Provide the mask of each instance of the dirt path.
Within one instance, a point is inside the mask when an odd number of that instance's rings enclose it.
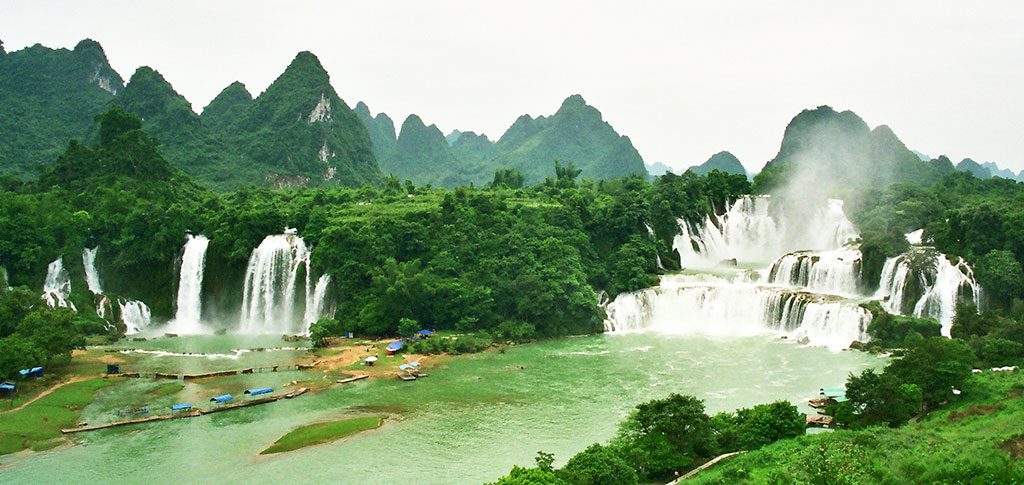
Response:
[[[57,389],[66,385],[94,378],[94,376],[77,376],[70,379],[58,383],[35,396],[17,407],[0,412],[0,414],[12,412],[20,410],[46,396],[52,393]]]

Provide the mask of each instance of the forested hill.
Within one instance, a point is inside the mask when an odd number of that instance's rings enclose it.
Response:
[[[727,173],[747,176],[748,174],[746,170],[739,160],[731,153],[727,151],[722,151],[713,155],[706,161],[703,164],[691,167],[687,170],[696,174],[701,175],[709,173],[713,170],[718,170]]]
[[[356,110],[370,131],[375,153],[383,172],[421,184],[430,184],[450,187],[470,183],[480,185],[489,181],[496,170],[514,169],[524,174],[526,184],[536,184],[551,176],[555,162],[574,165],[581,170],[581,178],[599,180],[634,175],[647,176],[647,170],[643,160],[628,137],[620,135],[603,117],[600,111],[590,105],[578,94],[565,99],[554,115],[534,118],[524,114],[516,120],[498,141],[493,142],[485,135],[472,132],[454,132],[446,138],[434,125],[427,126],[419,116],[411,115],[402,125],[396,139],[392,120],[383,113],[373,116],[362,102]]]
[[[815,109],[801,111],[786,127],[779,152],[755,178],[755,191],[769,192],[783,185],[791,173],[799,173],[808,180],[823,184],[822,189],[856,189],[870,187],[882,187],[895,182],[930,185],[952,170],[948,167],[939,166],[922,160],[902,143],[890,128],[884,125],[871,129],[864,120],[851,111],[838,112],[828,106],[821,106]]]
[[[10,53],[0,53],[0,172],[31,180],[55,160],[68,139],[95,139],[91,119],[115,103],[141,118],[148,133],[158,138],[167,161],[209,186],[220,190],[252,186],[359,186],[382,181],[366,128],[330,84],[329,76],[313,54],[302,51],[267,90],[254,99],[241,83],[233,83],[208,105],[209,112],[198,116],[191,105],[157,70],[143,65],[133,74],[127,85],[108,63],[100,44],[85,39],[72,50],[51,49],[38,45]]]
[[[82,138],[91,130],[93,117],[102,111],[105,107],[124,86],[122,78],[110,66],[100,45],[94,41],[87,39],[78,43],[73,50],[48,48],[38,44],[19,51],[5,53],[0,47],[0,172],[23,178],[37,177],[41,169],[53,163],[70,138]]]

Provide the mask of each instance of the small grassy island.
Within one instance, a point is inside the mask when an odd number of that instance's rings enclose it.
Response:
[[[362,432],[378,428],[384,423],[384,416],[366,416],[364,417],[349,418],[333,421],[309,424],[295,429],[283,436],[260,454],[265,455],[286,452],[306,447],[338,440]]]

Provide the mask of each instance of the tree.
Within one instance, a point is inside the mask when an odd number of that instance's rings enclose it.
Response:
[[[637,484],[637,473],[625,461],[610,449],[599,444],[593,444],[581,452],[574,455],[557,474],[567,482],[574,485]]]
[[[740,446],[746,450],[752,450],[779,440],[804,435],[806,427],[806,418],[793,404],[787,401],[776,401],[768,404],[760,404],[753,407],[737,410],[737,415],[739,423]]]
[[[851,374],[846,385],[846,394],[849,400],[852,416],[846,416],[842,413],[835,413],[834,417],[843,423],[860,427],[883,424],[893,427],[902,425],[921,412],[923,405],[921,389],[915,384],[902,383],[889,373],[878,374],[872,369],[866,369],[859,376]]]
[[[536,468],[526,468],[514,466],[510,473],[491,485],[566,485],[566,482],[557,476],[553,471]]]
[[[941,337],[932,337],[909,349],[905,355],[892,361],[886,367],[883,373],[892,376],[898,383],[913,384],[920,388],[922,400],[926,407],[933,408],[953,397],[952,389],[960,387],[970,375],[974,356],[969,346],[961,339],[948,339]]]
[[[1014,298],[1020,298],[1024,292],[1024,270],[1011,252],[1004,250],[992,250],[979,259],[975,267],[975,274],[979,283],[990,297],[990,301],[1000,307],[1008,307]]]
[[[401,318],[399,321],[398,332],[400,336],[405,337],[411,337],[417,333],[421,328],[419,322],[413,319],[407,318]]]
[[[673,394],[664,399],[655,400],[640,404],[621,426],[618,434],[611,444],[647,478],[660,478],[688,468],[695,461],[713,456],[717,451],[710,417],[705,414],[703,402],[695,397]]]
[[[338,320],[328,317],[323,317],[310,326],[310,338],[314,347],[322,347],[326,345],[328,337],[340,335],[344,331],[341,324]]]
[[[30,340],[19,335],[8,336],[0,339],[0,377],[6,379],[16,377],[19,370],[42,365],[46,363],[47,357],[46,351]]]

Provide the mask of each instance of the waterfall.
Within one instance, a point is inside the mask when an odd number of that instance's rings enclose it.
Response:
[[[201,312],[202,304],[201,295],[205,264],[205,255],[210,241],[203,235],[194,236],[189,234],[182,251],[178,290],[176,302],[177,306],[175,317],[170,326],[174,333],[183,334],[197,334],[204,333],[204,329],[201,323]]]
[[[49,264],[46,278],[44,283],[43,292],[43,298],[51,308],[64,307],[77,311],[75,305],[70,301],[71,289],[70,275],[64,267],[62,257],[58,257],[57,259]]]
[[[842,299],[771,286],[722,280],[694,278],[688,275],[666,276],[658,287],[621,294],[606,308],[605,331],[613,333],[644,331],[681,335],[695,334],[724,337],[762,334],[772,332],[780,332],[797,339],[806,339],[810,345],[825,346],[835,350],[848,347],[852,341],[866,339],[865,330],[871,315],[855,303]]]
[[[803,287],[811,291],[842,295],[857,295],[859,287],[859,273],[862,256],[860,250],[854,246],[845,246],[839,249],[824,251],[799,251],[783,255],[772,264],[769,271],[769,282],[782,285]]]
[[[858,236],[855,227],[844,215],[842,200],[828,199],[824,205],[807,203],[803,201],[777,201],[769,196],[745,196],[728,205],[722,215],[710,214],[701,222],[680,220],[680,234],[675,239],[673,247],[679,251],[684,267],[707,267],[714,266],[727,259],[735,259],[745,262],[768,262],[787,252],[798,250],[825,250],[838,248]]]
[[[132,300],[120,300],[119,303],[121,318],[126,327],[125,335],[129,335],[137,333],[141,330],[147,328],[151,321],[151,312],[147,305],[140,301]]]
[[[326,306],[326,298],[327,290],[331,280],[329,275],[325,274],[320,276],[312,292],[307,292],[304,322],[306,325],[304,334],[309,332],[309,324],[314,323],[322,317],[327,316],[331,313]]]
[[[942,335],[949,336],[955,315],[957,302],[963,300],[972,301],[980,312],[981,289],[974,277],[972,268],[964,261],[960,260],[955,264],[945,255],[927,247],[916,247],[905,253],[887,260],[883,267],[879,288],[874,298],[882,300],[883,307],[888,311],[896,314],[935,318],[942,326]]]
[[[9,274],[6,267],[0,265],[0,289],[10,290],[11,288],[9,278]]]
[[[286,229],[284,234],[267,236],[250,256],[246,272],[242,305],[240,332],[250,334],[290,334],[303,333],[308,329],[307,322],[300,321],[296,307],[297,282],[301,272],[305,274],[305,296],[310,293],[310,252],[302,238],[297,235],[295,229]]]
[[[95,264],[96,257],[99,246],[97,246],[91,249],[84,247],[82,255],[83,265],[85,273],[87,285],[90,291],[95,295],[99,295],[103,293],[101,282]]]

